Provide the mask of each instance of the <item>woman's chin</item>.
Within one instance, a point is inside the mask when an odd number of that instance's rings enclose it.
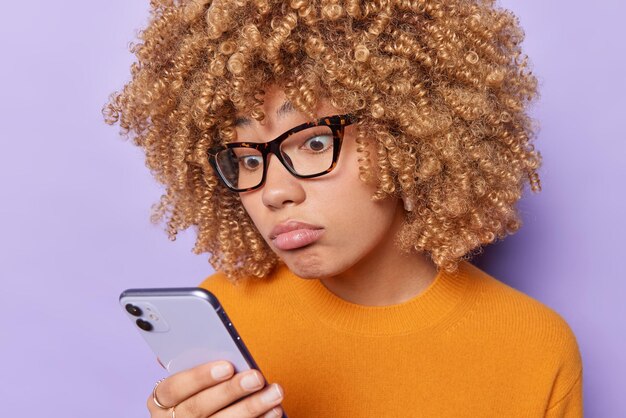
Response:
[[[281,260],[286,264],[290,271],[300,278],[307,279],[317,279],[332,276],[334,272],[333,263],[326,257],[321,256],[317,251],[303,251],[301,252],[291,252],[280,256]]]

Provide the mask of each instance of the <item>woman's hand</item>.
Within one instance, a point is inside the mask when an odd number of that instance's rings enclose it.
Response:
[[[265,384],[264,378],[258,370],[250,370],[239,373],[233,376],[234,370],[232,364],[226,361],[218,361],[205,364],[179,372],[163,380],[156,389],[156,397],[161,404],[171,408],[167,409],[160,409],[154,401],[152,393],[148,398],[147,406],[152,418],[170,418],[174,415],[171,407],[175,406],[175,418],[222,418],[235,417],[239,418],[278,417],[282,416],[282,409],[279,405],[283,398],[282,388],[276,383],[263,388]]]

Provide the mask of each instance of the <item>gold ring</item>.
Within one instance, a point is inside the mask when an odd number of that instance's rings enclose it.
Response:
[[[157,398],[156,392],[158,385],[165,379],[162,379],[157,382],[156,383],[153,389],[152,394],[153,401],[154,403],[158,408],[166,410],[171,408],[173,407],[168,407],[161,404]]]

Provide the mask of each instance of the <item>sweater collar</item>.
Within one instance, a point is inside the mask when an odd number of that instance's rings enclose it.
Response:
[[[349,333],[365,335],[394,335],[410,333],[444,325],[462,315],[477,297],[477,293],[470,284],[470,277],[475,267],[465,261],[461,261],[458,268],[453,274],[440,269],[433,282],[421,293],[402,303],[385,306],[368,306],[351,303],[337,296],[329,290],[318,279],[303,279],[295,275],[283,264],[278,264],[276,273],[295,309],[305,315],[311,316],[330,327]]]

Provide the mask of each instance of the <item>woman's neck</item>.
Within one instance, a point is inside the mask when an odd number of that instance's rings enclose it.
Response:
[[[384,241],[358,263],[342,273],[331,277],[320,279],[323,285],[330,291],[339,297],[352,303],[371,306],[384,306],[402,303],[422,293],[434,281],[438,271],[436,266],[427,255],[414,252],[407,254],[401,252],[396,246],[391,237],[395,237],[399,231],[404,217],[402,206],[398,204],[399,210],[393,225],[391,233],[387,234],[390,238]]]

